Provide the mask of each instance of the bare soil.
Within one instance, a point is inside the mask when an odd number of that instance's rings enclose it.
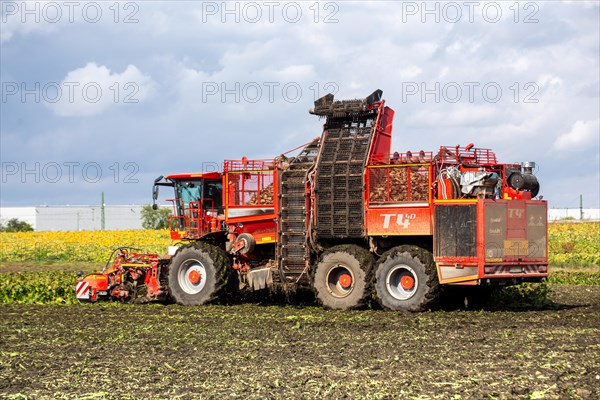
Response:
[[[328,311],[315,307],[251,304],[201,306],[98,304],[65,306],[43,305],[0,305],[0,399],[76,398],[81,399],[214,399],[231,398],[254,399],[346,398],[401,399],[407,398],[474,399],[533,399],[597,398],[600,381],[600,286],[551,286],[553,304],[542,309],[447,310],[412,314],[372,310],[345,312]]]

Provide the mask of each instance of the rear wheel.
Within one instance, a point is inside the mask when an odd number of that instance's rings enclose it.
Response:
[[[319,301],[325,308],[346,310],[361,307],[369,296],[369,282],[373,261],[372,254],[358,246],[352,245],[343,245],[331,248],[323,255],[317,266],[313,280],[313,286]]]
[[[439,285],[434,261],[431,253],[417,246],[398,246],[383,254],[377,266],[375,276],[375,287],[379,303],[386,309],[395,310],[420,311],[431,305],[437,297]]]
[[[183,305],[199,305],[204,304],[214,299],[225,285],[227,281],[227,273],[229,269],[229,260],[227,256],[221,249],[206,243],[197,243],[192,245],[181,248],[174,256],[169,267],[168,278],[169,293],[176,303]]]

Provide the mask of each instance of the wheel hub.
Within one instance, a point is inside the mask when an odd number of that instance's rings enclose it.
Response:
[[[339,276],[338,281],[340,285],[343,289],[348,289],[352,284],[352,278],[350,274],[344,273]]]
[[[188,276],[188,279],[192,284],[197,285],[201,280],[201,273],[198,271],[194,269],[195,270],[191,270]]]
[[[200,260],[194,258],[190,258],[182,262],[177,273],[177,281],[181,289],[188,295],[195,295],[203,291],[206,285],[209,275],[206,269]]]
[[[328,272],[326,278],[328,292],[338,298],[342,298],[346,297],[352,293],[354,289],[354,276],[351,270],[345,265],[340,263],[333,266]]]
[[[404,301],[410,299],[417,293],[420,283],[417,274],[413,268],[404,264],[398,264],[390,269],[385,278],[386,287],[389,294],[397,300]]]
[[[414,288],[415,282],[414,278],[413,277],[408,275],[403,275],[400,282],[402,288],[405,290],[411,290]]]

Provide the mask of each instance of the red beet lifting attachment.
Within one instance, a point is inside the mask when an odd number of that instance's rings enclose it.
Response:
[[[117,300],[124,302],[136,302],[141,303],[156,300],[161,300],[167,297],[168,290],[165,276],[161,276],[165,270],[158,255],[145,253],[138,253],[136,249],[121,247],[113,252],[104,270],[98,274],[89,274],[83,277],[82,281],[78,282],[76,289],[76,296],[80,301]]]

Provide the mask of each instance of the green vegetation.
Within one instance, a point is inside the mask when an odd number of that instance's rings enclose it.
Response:
[[[600,285],[600,269],[596,269],[595,271],[589,269],[583,270],[551,270],[548,279],[548,284],[563,285]]]
[[[24,221],[21,221],[16,218],[11,218],[7,223],[5,227],[0,221],[0,232],[30,232],[34,230],[32,226],[28,223]]]
[[[600,265],[600,222],[583,222],[581,223],[550,223],[548,232],[549,262],[550,266],[571,267],[591,267]]]
[[[142,223],[143,229],[152,229],[156,230],[163,229],[167,229],[169,225],[168,217],[172,214],[171,210],[166,208],[160,208],[155,210],[149,205],[144,205],[141,211]]]
[[[74,273],[58,272],[25,272],[21,273],[8,273],[0,274],[0,303],[17,303],[40,304],[48,303],[71,304],[76,302],[74,290],[77,281],[77,277]]]
[[[43,272],[18,272],[0,273],[0,303],[45,304],[49,303],[70,304],[77,302],[74,293],[76,283],[78,279],[74,272],[54,271],[45,271]],[[495,307],[523,308],[532,307],[537,308],[549,305],[548,295],[551,291],[550,287],[557,285],[600,285],[600,272],[578,271],[562,271],[551,272],[548,283],[525,283],[520,285],[507,287],[493,293],[492,300],[488,305]]]
[[[519,285],[507,287],[492,293],[492,298],[490,303],[496,307],[521,308],[540,308],[551,305],[551,301],[549,299],[549,295],[551,291],[550,287],[544,282],[542,283],[524,283]]]

